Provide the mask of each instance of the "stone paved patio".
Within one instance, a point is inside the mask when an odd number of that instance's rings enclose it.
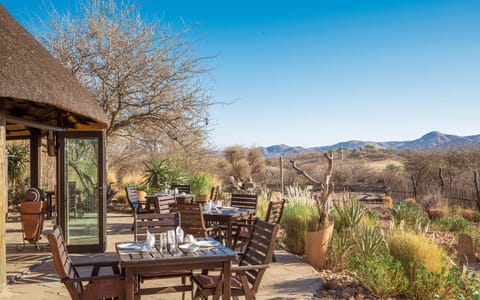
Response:
[[[53,226],[53,220],[45,220],[43,238],[39,241],[43,249],[38,250],[32,245],[27,244],[23,250],[21,227],[18,215],[10,213],[7,223],[7,276],[10,281],[7,287],[7,292],[0,295],[0,299],[52,300],[69,298],[68,292],[60,282],[54,268],[46,235]],[[315,293],[319,289],[323,282],[314,269],[297,257],[277,248],[276,252],[277,262],[271,264],[262,282],[257,299],[312,299]],[[72,254],[72,258],[76,263],[86,259],[101,259],[105,257],[114,258],[114,242],[130,241],[134,238],[131,229],[132,218],[129,214],[109,213],[107,220],[108,224],[107,233],[107,251],[103,254],[80,255]],[[181,299],[182,294],[170,294],[145,296],[141,299]],[[155,284],[155,279],[144,282],[146,286]],[[164,279],[160,284],[169,284]]]

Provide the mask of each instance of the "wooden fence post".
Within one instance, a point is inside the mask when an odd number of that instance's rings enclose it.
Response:
[[[279,160],[280,166],[280,174],[281,188],[281,192],[283,198],[284,192],[284,177],[283,162],[283,158],[281,155]]]
[[[474,174],[474,183],[476,191],[477,199],[477,207],[480,211],[480,192],[478,180],[477,172],[475,169]]]
[[[439,168],[439,179],[441,188],[441,192],[443,195],[444,190],[444,186],[445,184],[442,172],[442,168]]]
[[[417,184],[414,176],[412,174],[411,178],[413,190],[413,195],[416,201],[417,195]]]

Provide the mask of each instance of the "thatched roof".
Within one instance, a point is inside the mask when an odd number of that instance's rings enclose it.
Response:
[[[0,105],[6,110],[7,118],[7,133],[10,125],[10,135],[15,136],[14,132],[20,133],[18,118],[64,128],[68,130],[96,130],[106,128],[108,120],[104,112],[88,92],[69,71],[65,68],[0,5]],[[18,122],[8,122],[8,116],[12,116]]]

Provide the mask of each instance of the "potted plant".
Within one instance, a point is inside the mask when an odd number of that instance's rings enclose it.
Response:
[[[194,175],[190,178],[191,192],[196,195],[196,200],[199,201],[207,201],[212,188],[214,186],[214,182],[213,178],[209,173],[205,172],[201,172]]]
[[[324,265],[328,248],[332,237],[334,223],[329,219],[329,215],[331,208],[331,195],[334,190],[334,185],[331,181],[331,177],[333,168],[333,154],[323,153],[328,162],[328,165],[324,180],[323,182],[316,180],[310,176],[303,170],[296,166],[295,161],[291,161],[292,167],[298,172],[314,183],[320,186],[320,190],[315,198],[316,208],[318,212],[318,219],[314,219],[307,232],[305,243],[305,260],[311,265],[321,269]]]
[[[136,184],[134,185],[138,195],[139,201],[145,201],[145,197],[146,197],[148,186],[144,184]]]

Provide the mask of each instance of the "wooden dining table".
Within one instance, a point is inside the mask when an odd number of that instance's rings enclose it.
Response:
[[[135,284],[136,278],[140,273],[157,272],[166,272],[182,270],[206,270],[216,268],[223,269],[223,292],[222,299],[231,299],[231,269],[232,261],[236,259],[236,253],[227,247],[219,243],[217,247],[201,248],[193,252],[182,252],[180,248],[176,248],[176,253],[167,252],[163,254],[159,251],[157,246],[151,251],[145,252],[138,250],[124,249],[125,242],[116,243],[116,251],[119,262],[125,276],[126,286],[126,290],[125,300],[131,300],[135,299]],[[210,238],[200,240],[209,241],[216,241]]]
[[[229,248],[233,248],[233,237],[232,239],[233,224],[237,222],[251,218],[255,213],[255,209],[247,209],[239,208],[235,210],[229,209],[213,209],[203,212],[204,220],[209,223],[215,223],[221,226],[223,225],[225,229],[225,245]]]

